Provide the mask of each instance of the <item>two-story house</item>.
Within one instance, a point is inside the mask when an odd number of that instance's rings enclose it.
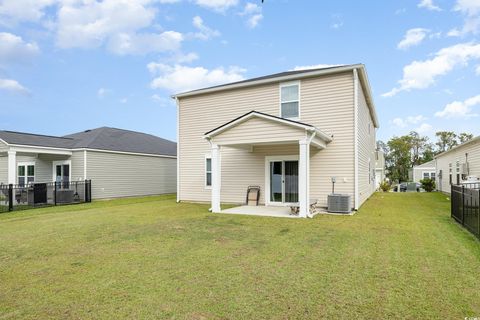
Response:
[[[375,169],[376,129],[379,125],[364,64],[352,65],[281,73],[174,95],[178,110],[178,130],[177,195],[178,201],[211,202],[213,212],[221,212],[221,203],[244,203],[247,187],[253,185],[260,186],[260,204],[267,206],[288,206],[298,204],[301,218],[309,216],[309,203],[315,198],[320,206],[327,206],[327,195],[332,192],[332,178],[335,178],[335,193],[351,194],[353,209],[358,209],[375,190]]]

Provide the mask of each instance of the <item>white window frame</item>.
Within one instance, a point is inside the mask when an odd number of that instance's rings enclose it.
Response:
[[[71,184],[72,180],[72,167],[71,160],[61,160],[59,161],[52,161],[52,181],[55,182],[56,182],[56,166],[59,165],[63,165],[68,164],[69,166],[69,181]]]
[[[19,184],[18,182],[19,177],[18,172],[18,167],[23,166],[25,166],[25,186],[28,186],[28,166],[34,166],[34,174],[33,179],[34,177],[33,183],[35,183],[36,179],[36,165],[35,161],[30,161],[28,162],[18,162],[16,166],[16,183]]]
[[[297,120],[301,119],[301,81],[296,80],[298,81],[292,81],[288,82],[280,83],[279,88],[279,116],[284,119]],[[283,117],[282,112],[282,103],[289,103],[292,102],[298,102],[298,115],[297,117],[293,117],[287,118],[288,117]],[[285,87],[293,86],[295,85],[299,86],[298,87],[298,100],[284,101],[282,101],[282,88]]]
[[[212,187],[211,185],[207,185],[207,172],[208,174],[207,167],[207,159],[210,159],[210,163],[212,160],[211,154],[205,154],[204,161],[204,188],[211,191]],[[212,167],[211,165],[211,170],[209,171],[212,178]]]

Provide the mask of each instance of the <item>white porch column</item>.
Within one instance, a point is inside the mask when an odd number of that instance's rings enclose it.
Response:
[[[220,199],[220,176],[221,172],[220,161],[220,147],[212,142],[211,146],[212,148],[211,155],[212,177],[211,200],[212,212],[217,213],[221,212]]]
[[[308,187],[310,159],[309,158],[309,141],[306,139],[299,141],[299,175],[298,179],[299,187],[299,217],[307,217],[309,213],[309,187]]]
[[[15,184],[16,182],[16,151],[8,151],[8,184]]]

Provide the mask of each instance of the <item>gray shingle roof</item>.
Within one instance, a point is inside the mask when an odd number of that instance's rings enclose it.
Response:
[[[75,142],[72,138],[63,137],[51,136],[27,133],[18,132],[10,131],[0,131],[0,139],[10,144],[26,145],[47,147],[64,148],[71,148]]]
[[[161,155],[176,156],[176,143],[153,135],[138,132],[108,127],[102,127],[94,129],[59,137],[8,131],[0,131],[0,139],[10,144],[63,148],[71,149],[84,148],[139,153]]]
[[[132,131],[107,127],[102,127],[100,128],[94,129],[65,136],[67,138],[72,138],[77,141],[74,147],[77,148],[86,148],[106,150],[130,152],[152,154],[176,156],[176,143],[153,135]]]

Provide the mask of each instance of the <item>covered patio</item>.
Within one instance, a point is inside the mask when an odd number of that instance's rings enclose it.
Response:
[[[211,211],[217,213],[227,213],[250,214],[270,216],[297,217],[290,215],[290,207],[298,207],[298,217],[311,217],[309,207],[311,202],[310,195],[310,149],[324,150],[333,138],[311,125],[296,121],[282,118],[255,111],[251,111],[208,132],[204,136],[211,145]],[[252,152],[257,146],[265,149],[265,187],[263,191],[265,198],[265,206],[243,206],[222,211],[221,206],[222,148],[234,148]],[[297,154],[290,154],[281,156],[275,155],[269,155],[268,150],[280,146],[297,146]],[[238,159],[237,168],[248,168],[248,164],[241,163]],[[229,172],[229,179],[235,179],[235,175]],[[240,178],[242,173],[239,169],[238,174]],[[256,165],[258,170],[258,163],[251,165]]]

